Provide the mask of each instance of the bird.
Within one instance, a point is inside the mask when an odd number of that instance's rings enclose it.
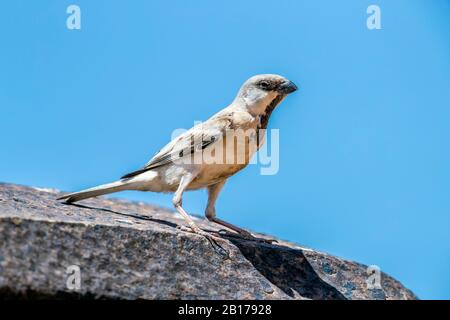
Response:
[[[197,124],[171,141],[158,152],[140,169],[122,176],[119,180],[77,192],[67,194],[59,198],[67,203],[71,203],[98,196],[126,190],[148,191],[153,192],[173,193],[172,203],[176,210],[187,222],[188,227],[181,226],[181,229],[208,237],[211,235],[200,228],[183,208],[183,193],[190,190],[207,189],[208,197],[205,213],[206,218],[210,221],[232,230],[232,233],[247,239],[255,238],[250,232],[223,220],[217,217],[215,205],[219,195],[228,178],[247,166],[251,158],[264,143],[264,137],[260,134],[267,129],[269,118],[274,110],[286,96],[296,91],[298,87],[291,81],[284,77],[276,74],[259,74],[251,77],[243,83],[233,101],[226,107],[204,122]],[[240,139],[243,134],[245,139]]]

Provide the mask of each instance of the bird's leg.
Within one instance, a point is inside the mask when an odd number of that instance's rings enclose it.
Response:
[[[236,232],[245,238],[255,238],[251,233],[239,227],[227,222],[216,217],[214,217],[208,220],[212,221]]]
[[[222,220],[216,217],[215,208],[215,204],[217,200],[219,194],[225,184],[226,180],[219,182],[208,187],[208,201],[206,210],[205,215],[208,220],[216,223],[226,227],[240,234],[248,237],[252,237],[251,233],[247,231],[232,224]]]
[[[187,175],[182,177],[178,188],[172,200],[174,205],[176,209],[180,214],[187,222],[191,230],[187,230],[180,228],[185,231],[190,231],[197,234],[204,236],[211,244],[217,252],[224,256],[228,256],[228,254],[224,248],[217,243],[217,240],[224,240],[219,237],[212,236],[212,235],[199,228],[187,212],[183,209],[182,204],[182,195],[184,191],[190,183],[195,177],[195,175]]]
[[[183,193],[186,189],[188,186],[196,176],[195,174],[187,174],[182,177],[179,185],[176,191],[172,200],[173,204],[175,208],[186,221],[191,229],[194,233],[199,233],[199,235],[202,231],[195,223],[193,220],[182,207],[182,197]]]
[[[249,232],[243,229],[232,224],[222,220],[216,217],[215,208],[215,204],[219,194],[224,185],[226,180],[225,180],[208,187],[208,201],[206,210],[205,214],[206,218],[210,221],[226,227],[238,233],[240,237],[245,239],[261,241],[266,242],[273,242],[270,240],[260,239],[255,237]]]

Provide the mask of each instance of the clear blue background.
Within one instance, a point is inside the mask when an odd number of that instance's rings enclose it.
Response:
[[[242,82],[251,75],[261,73],[279,73],[298,83],[302,89],[284,101],[272,116],[270,128],[280,128],[280,172],[274,176],[260,176],[258,166],[251,166],[230,179],[218,201],[218,216],[244,227],[273,235],[366,264],[375,264],[404,283],[422,298],[450,298],[450,2],[445,0],[259,1],[12,1],[2,2],[0,13],[0,181],[73,191],[110,181],[142,165],[169,140],[173,129],[192,127],[194,120],[204,120],[231,101]],[[66,7],[73,2],[82,9],[82,30],[73,32],[66,28]],[[171,195],[129,192],[120,195],[126,198],[170,206]],[[377,3],[382,9],[382,30],[369,31],[366,27],[366,7]],[[189,212],[203,214],[207,194],[202,191],[188,194],[184,202]]]

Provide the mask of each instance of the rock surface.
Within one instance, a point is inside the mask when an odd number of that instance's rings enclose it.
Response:
[[[416,299],[414,294],[388,275],[381,273],[381,288],[368,289],[367,282],[369,275],[366,266],[282,241],[273,244],[244,240],[228,235],[222,235],[216,246],[203,237],[176,228],[184,223],[175,213],[169,210],[145,204],[100,198],[87,200],[78,205],[67,205],[54,200],[60,193],[56,191],[0,183],[0,299],[10,298],[141,299]],[[80,286],[73,288],[73,271],[69,266],[78,266],[80,271]],[[218,230],[216,226],[200,219],[196,219],[203,229]]]

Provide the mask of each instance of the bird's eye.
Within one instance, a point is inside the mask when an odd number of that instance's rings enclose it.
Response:
[[[261,81],[259,84],[261,88],[265,89],[269,88],[270,85],[268,81]]]

